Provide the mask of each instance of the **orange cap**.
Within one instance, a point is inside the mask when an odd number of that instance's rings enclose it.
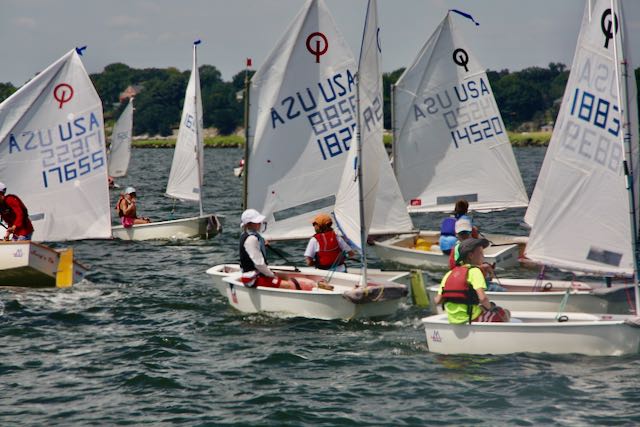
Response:
[[[313,224],[316,224],[320,226],[328,225],[332,225],[332,221],[331,216],[325,213],[320,213],[314,217]]]

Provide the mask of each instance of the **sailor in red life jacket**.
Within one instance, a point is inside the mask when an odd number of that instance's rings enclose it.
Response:
[[[135,187],[127,187],[123,195],[121,194],[116,204],[116,210],[120,218],[122,224],[125,228],[129,228],[136,224],[146,224],[152,221],[147,217],[138,217],[136,203],[137,197]]]
[[[345,252],[350,257],[354,257],[354,252],[350,246],[339,236],[332,230],[332,219],[328,214],[320,213],[314,219],[312,224],[316,233],[310,240],[304,254],[306,262],[308,266],[315,266],[316,268],[326,270],[333,269],[340,272],[346,272],[345,258],[344,256]]]
[[[27,208],[18,196],[11,194],[6,194],[6,185],[0,182],[0,217],[7,225],[4,241],[8,241],[13,234],[12,240],[16,241],[21,240],[31,240],[34,229],[29,217]]]
[[[460,324],[475,322],[507,322],[511,319],[509,311],[497,306],[489,301],[485,293],[486,285],[484,275],[480,267],[484,260],[483,250],[490,243],[485,239],[468,238],[460,243],[458,248],[460,263],[443,277],[439,291],[435,299],[436,304],[442,304],[448,316],[449,323]]]
[[[331,291],[334,287],[322,281],[317,283],[310,279],[300,277],[287,279],[279,277],[268,267],[266,256],[266,242],[259,232],[265,217],[254,209],[246,209],[241,216],[241,225],[243,232],[240,237],[239,248],[240,265],[243,273],[241,280],[247,287],[268,287],[310,291],[317,287]]]

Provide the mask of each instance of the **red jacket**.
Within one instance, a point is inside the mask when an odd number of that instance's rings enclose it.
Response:
[[[15,230],[13,234],[19,236],[27,236],[34,231],[33,226],[29,218],[27,208],[18,196],[10,194],[4,195],[4,200],[0,205],[0,217],[10,227],[15,225]]]
[[[314,258],[316,268],[323,269],[328,269],[338,265],[344,264],[344,260],[337,236],[333,230],[322,233],[318,233],[314,235],[319,245],[319,249]]]

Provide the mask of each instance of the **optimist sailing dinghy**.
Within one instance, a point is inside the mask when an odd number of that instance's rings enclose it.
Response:
[[[358,140],[352,132],[363,108],[356,104],[353,58],[323,0],[309,0],[251,82],[250,123],[256,123],[254,137],[248,139],[250,152],[245,163],[249,206],[263,206],[268,220],[269,240],[277,233],[282,238],[310,237],[310,217],[336,204],[336,223],[342,224],[344,234],[360,236],[360,230],[370,224],[377,192],[375,186],[369,186],[367,222],[363,224],[359,215],[357,179],[353,188],[355,148],[349,151],[349,160],[345,161],[347,145],[330,146],[337,134]],[[315,289],[311,292],[260,287],[248,288],[239,281],[239,275],[226,266],[216,266],[208,270],[216,287],[228,300],[231,306],[243,312],[257,312],[322,319],[346,319],[392,315],[404,300],[408,292],[404,285],[367,279],[366,261],[362,274],[340,273],[301,267],[297,272],[277,273],[286,277],[305,277],[315,281],[326,280],[333,286],[333,290]],[[279,99],[287,99],[301,88],[306,87],[306,93],[318,103],[317,112],[335,108],[345,126],[342,133],[318,136],[318,128],[303,118],[294,119],[287,125],[271,127],[272,117],[257,114]],[[370,181],[376,184],[380,165],[387,164],[389,176],[397,188],[382,143],[381,115],[373,127],[375,153],[361,158],[370,163],[372,172]],[[323,58],[309,60],[305,42],[309,34],[323,34],[331,47]],[[398,211],[398,217],[410,230],[411,224],[401,198],[390,194],[394,202],[382,207],[380,218]],[[343,93],[335,86],[336,97],[323,98],[324,84],[338,81],[346,79]],[[375,41],[377,23],[371,24],[369,12],[364,44],[371,46]],[[367,67],[378,90],[381,81],[377,61]],[[288,148],[282,153],[287,159],[266,155],[265,147],[269,146],[277,152],[285,141]],[[367,96],[362,101],[370,114],[373,100]],[[304,164],[316,166],[316,172],[301,168]],[[324,161],[334,172],[323,171],[317,165],[325,166]],[[317,203],[318,198],[330,203],[329,207]],[[381,108],[381,91],[375,100]],[[317,185],[321,176],[323,181],[328,187]],[[300,198],[312,197],[301,205]],[[369,49],[369,54],[377,55],[377,50]],[[380,150],[384,153],[384,158],[377,155]],[[258,187],[270,190],[261,193]],[[331,200],[325,198],[333,192]],[[375,6],[368,9],[372,14]]]
[[[0,105],[0,180],[7,185],[8,192],[18,195],[29,209],[30,218],[34,226],[33,241],[0,242],[0,284],[39,287],[50,286],[67,287],[83,279],[87,268],[74,261],[72,249],[53,249],[37,242],[51,242],[110,237],[110,215],[102,103],[79,57],[82,49],[74,49],[63,56],[35,77]]]
[[[449,12],[395,85],[392,94],[394,140],[393,149],[393,163],[398,183],[411,213],[451,213],[458,199],[468,200],[470,210],[482,212],[527,207],[528,199],[511,146],[486,73],[456,28],[454,17]],[[438,247],[415,248],[414,239],[420,237],[429,241],[429,246],[436,245],[439,231],[421,231],[417,235],[375,240],[375,252],[384,261],[425,268],[441,268],[448,265],[448,256],[443,254]],[[517,265],[517,258],[526,241],[526,237],[502,235],[500,239],[501,247],[487,250],[499,268]],[[428,239],[435,234],[436,240]],[[518,244],[510,247],[504,244]]]
[[[492,291],[485,291],[488,298],[499,306],[514,311],[541,311],[556,312],[562,307],[562,312],[572,312],[615,314],[628,314],[633,311],[633,286],[617,286],[610,288],[586,282],[548,279],[537,281],[527,279],[501,278],[498,283],[507,290],[502,292]],[[438,292],[439,286],[431,286],[426,289],[430,299],[432,302]],[[442,313],[442,305],[432,305],[432,312]]]
[[[420,231],[419,234],[402,234],[383,240],[374,240],[375,251],[379,258],[387,262],[431,270],[444,269],[449,269],[449,256],[438,249],[431,249],[432,245],[437,245],[440,233],[436,231]],[[513,236],[494,234],[489,233],[482,235],[493,244],[485,249],[485,261],[491,264],[495,263],[496,267],[502,269],[518,266],[520,253],[524,248],[527,237],[520,238]],[[416,237],[420,239],[422,245],[415,246]]]
[[[638,242],[638,120],[635,78],[629,78],[628,65],[632,64],[627,43],[628,34],[621,5],[618,0],[588,0],[586,5],[571,71],[554,131],[526,219],[533,226],[525,255],[534,261],[564,269],[606,276],[633,276],[636,304],[638,308],[638,259],[636,253]],[[474,323],[462,325],[448,324],[446,313],[423,318],[429,350],[438,353],[500,354],[521,352],[574,353],[590,355],[613,355],[634,354],[640,352],[640,317],[624,316],[564,312],[560,303],[554,312],[512,312],[511,323]],[[567,304],[572,304],[571,299],[595,301],[598,296],[569,293]],[[544,302],[544,291],[527,297],[535,304]]]
[[[183,111],[171,169],[166,191],[166,195],[177,200],[195,202],[199,203],[200,215],[195,217],[155,222],[147,224],[137,224],[127,228],[120,226],[112,226],[113,237],[122,240],[181,239],[194,237],[209,238],[214,236],[221,231],[221,223],[215,215],[204,214],[202,202],[203,174],[203,150],[202,105],[198,67],[197,63],[197,46],[201,41],[195,41],[193,47],[193,57],[192,70],[186,91]]]

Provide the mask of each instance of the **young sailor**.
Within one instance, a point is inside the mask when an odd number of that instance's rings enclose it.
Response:
[[[136,201],[137,197],[135,188],[131,187],[127,187],[124,194],[121,194],[119,199],[116,205],[116,209],[120,218],[122,224],[125,228],[129,228],[136,224],[144,224],[152,222],[149,218],[145,217],[138,218],[137,214]]]
[[[287,280],[277,276],[268,266],[266,254],[266,243],[259,232],[265,217],[254,209],[246,209],[241,216],[241,225],[243,232],[240,237],[239,248],[240,265],[242,270],[242,282],[248,287],[269,287],[310,291],[317,287],[332,291],[333,287],[323,282],[316,284],[313,280],[305,278],[292,278]]]
[[[444,219],[441,224],[439,244],[441,251],[445,254],[450,255],[451,252],[458,240],[456,236],[457,232],[455,229],[457,221],[462,219],[467,220],[471,225],[472,221],[468,214],[468,201],[461,199],[456,202],[453,213],[453,215]],[[474,226],[471,237],[478,238],[478,233]]]
[[[448,316],[449,323],[460,324],[475,322],[508,322],[511,318],[508,310],[498,307],[491,303],[485,293],[486,285],[484,275],[480,267],[485,259],[483,251],[490,243],[485,239],[468,238],[460,243],[458,250],[461,262],[443,277],[439,291],[435,299],[435,304],[442,304]]]
[[[316,268],[326,270],[333,269],[340,272],[346,272],[345,253],[350,257],[354,256],[354,252],[350,246],[339,236],[335,232],[332,228],[332,219],[328,214],[320,213],[314,219],[312,224],[314,228],[315,232],[314,236],[310,239],[304,254],[307,266],[315,266]]]
[[[27,208],[18,196],[11,194],[6,194],[6,185],[0,182],[0,217],[7,225],[4,240],[7,241],[11,239],[15,241],[22,240],[31,240],[34,229],[29,217]]]
[[[452,269],[461,262],[459,254],[459,247],[461,242],[470,238],[472,239],[474,228],[468,218],[463,217],[456,221],[455,229],[458,242],[451,251],[449,259],[449,267]],[[507,291],[506,289],[496,282],[497,278],[494,271],[495,266],[485,262],[483,262],[480,267],[484,275],[487,287],[486,291],[501,292]]]

